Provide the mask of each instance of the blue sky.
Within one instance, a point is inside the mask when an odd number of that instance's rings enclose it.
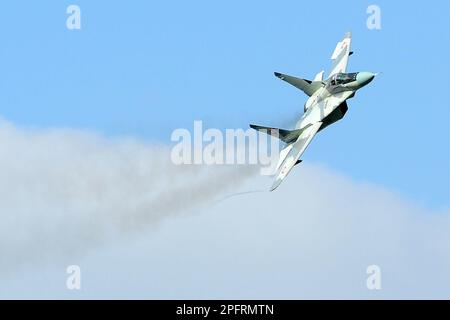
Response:
[[[253,123],[281,126],[291,118],[300,115],[306,98],[302,93],[275,78],[273,70],[311,79],[320,70],[330,68],[329,58],[336,42],[349,30],[353,32],[353,54],[348,70],[384,72],[349,102],[350,109],[343,121],[320,133],[303,158],[307,161],[316,162],[359,180],[384,185],[427,206],[446,206],[450,197],[449,107],[446,97],[448,85],[450,45],[449,3],[441,1],[428,5],[388,1],[301,2],[297,1],[226,1],[220,2],[202,1],[126,2],[96,1],[15,1],[3,5],[0,11],[1,44],[0,49],[0,103],[2,116],[18,125],[42,128],[53,127],[87,128],[109,136],[126,135],[167,142],[173,129],[181,127],[191,128],[194,120],[205,120],[205,126],[223,128],[247,127],[248,123]],[[80,5],[82,13],[82,30],[72,31],[65,28],[67,6],[73,3]],[[366,29],[366,7],[374,3],[381,7],[382,30]]]

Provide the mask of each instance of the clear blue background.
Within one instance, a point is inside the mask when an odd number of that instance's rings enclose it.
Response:
[[[384,185],[427,206],[446,206],[450,198],[449,105],[448,98],[449,88],[450,24],[449,19],[450,3],[445,1],[431,1],[419,4],[396,1],[375,1],[381,9],[382,30],[368,30],[366,8],[374,2],[360,1],[334,1],[330,2],[298,1],[121,1],[15,1],[3,4],[0,13],[0,112],[6,119],[23,126],[88,128],[109,136],[132,135],[148,140],[169,141],[172,130],[179,127],[192,128],[194,119],[205,120],[205,126],[223,128],[246,128],[249,123],[283,126],[293,118],[301,115],[306,97],[299,91],[274,77],[273,70],[312,79],[319,70],[329,70],[331,51],[347,30],[353,32],[353,54],[348,71],[384,72],[349,102],[350,110],[342,121],[322,132],[304,155],[304,160],[319,162],[356,179]],[[72,3],[80,5],[82,13],[82,29],[74,31],[66,29],[66,7]]]

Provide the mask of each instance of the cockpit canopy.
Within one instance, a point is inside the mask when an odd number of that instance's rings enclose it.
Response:
[[[328,84],[331,86],[340,85],[355,81],[356,81],[356,79],[357,73],[337,73],[330,78]]]

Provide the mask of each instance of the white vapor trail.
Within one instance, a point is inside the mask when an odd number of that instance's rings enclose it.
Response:
[[[169,147],[145,143],[132,139],[107,139],[93,133],[65,129],[31,130],[19,128],[5,121],[0,122],[0,271],[9,271],[27,263],[55,258],[62,255],[81,254],[93,246],[106,241],[119,233],[125,235],[143,231],[156,224],[164,217],[175,214],[182,214],[197,206],[210,204],[218,197],[231,190],[256,172],[257,168],[249,166],[174,166],[170,160]]]

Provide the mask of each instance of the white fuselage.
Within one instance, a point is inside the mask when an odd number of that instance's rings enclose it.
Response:
[[[310,123],[320,122],[332,113],[336,108],[353,95],[356,90],[348,86],[345,88],[340,86],[333,87],[324,86],[324,87],[315,92],[307,101],[305,105],[305,112],[301,119],[297,123],[295,128],[300,129],[304,127]]]
[[[296,123],[296,129],[300,129],[304,128],[309,124],[319,122],[324,122],[324,126],[322,128],[342,118],[346,111],[347,106],[345,105],[345,110],[335,110],[339,107],[348,99],[353,97],[358,90],[372,81],[376,74],[368,72],[357,72],[359,73],[343,74],[336,74],[330,77],[324,84],[324,86],[312,94],[306,102],[304,108],[305,112],[301,119]],[[344,79],[340,85],[338,81]]]

